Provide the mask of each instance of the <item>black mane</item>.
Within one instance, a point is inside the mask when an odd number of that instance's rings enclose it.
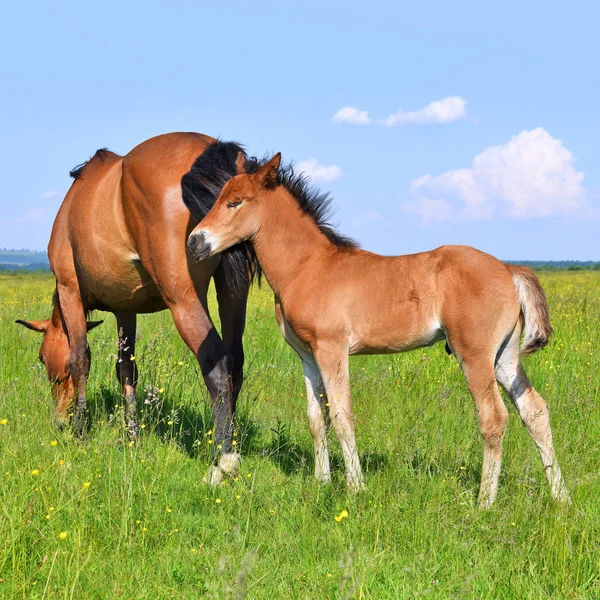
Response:
[[[83,171],[86,165],[94,158],[98,158],[103,161],[106,153],[108,152],[108,148],[101,148],[95,152],[94,156],[73,168],[68,174],[75,180],[80,179]]]
[[[358,243],[354,240],[338,233],[330,221],[334,213],[332,205],[332,196],[327,192],[323,192],[314,186],[307,175],[295,172],[292,163],[281,167],[278,173],[277,185],[283,185],[297,202],[303,213],[309,216],[331,243],[341,249],[347,250],[360,247]],[[245,169],[248,174],[254,173],[269,160],[267,159],[259,160],[255,158],[251,158],[246,161]]]
[[[242,146],[234,142],[226,142],[216,141],[209,145],[193,164],[189,172],[182,177],[181,183],[183,200],[192,215],[198,220],[202,220],[211,209],[226,183],[236,174],[236,161],[239,151],[246,155]],[[260,277],[260,268],[251,244],[244,242],[228,249],[222,253],[222,260],[219,267],[223,272],[227,285],[236,293],[240,294],[244,293],[255,274]]]

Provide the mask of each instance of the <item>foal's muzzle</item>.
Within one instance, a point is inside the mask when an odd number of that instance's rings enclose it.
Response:
[[[211,252],[211,245],[206,239],[205,235],[202,231],[197,233],[194,233],[189,236],[187,246],[188,250],[195,260],[201,260],[208,257]]]

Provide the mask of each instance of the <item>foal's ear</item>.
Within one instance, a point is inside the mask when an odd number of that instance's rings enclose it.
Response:
[[[237,174],[246,174],[246,158],[243,152],[239,151],[237,156],[236,163],[235,163]]]
[[[281,162],[281,153],[279,152],[273,156],[271,160],[261,167],[259,171],[258,170],[259,177],[265,187],[271,187],[277,184],[279,170]]]
[[[45,333],[50,323],[50,320],[38,320],[30,321],[20,320],[16,320],[15,323],[20,324],[26,327],[31,330],[43,333]]]
[[[99,320],[101,321],[88,321],[86,322],[87,330],[88,332],[95,328],[103,323],[103,320]]]

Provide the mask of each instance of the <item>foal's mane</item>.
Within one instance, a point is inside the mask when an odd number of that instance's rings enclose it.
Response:
[[[83,171],[88,163],[95,158],[97,158],[101,161],[104,161],[106,154],[110,151],[106,148],[101,148],[95,152],[94,156],[73,168],[68,174],[75,180],[80,179]]]
[[[312,185],[310,178],[302,172],[298,173],[294,171],[293,162],[283,166],[279,170],[276,185],[282,185],[296,201],[303,213],[310,217],[320,230],[332,244],[343,250],[358,248],[359,244],[354,240],[337,232],[330,221],[335,211],[332,205],[332,197],[329,192],[324,192]],[[251,158],[246,161],[245,169],[248,174],[256,173],[261,166],[268,162],[268,158],[261,159]]]

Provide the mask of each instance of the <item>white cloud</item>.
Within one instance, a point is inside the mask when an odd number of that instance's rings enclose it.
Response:
[[[38,221],[42,219],[46,216],[47,212],[45,208],[37,207],[39,208],[32,208],[24,215],[15,219],[18,222],[23,222]]]
[[[347,106],[337,111],[333,118],[333,122],[340,123],[346,123],[356,125],[367,125],[371,123],[371,119],[368,115],[368,111],[362,111],[353,107]]]
[[[49,190],[41,195],[40,198],[41,199],[49,199],[57,196],[58,194],[59,193],[55,190]]]
[[[407,112],[401,109],[391,115],[383,121],[383,124],[390,127],[402,124],[443,124],[452,122],[460,119],[466,116],[466,101],[459,96],[454,96],[431,102],[428,106],[417,110]]]
[[[343,171],[339,166],[335,165],[326,166],[319,164],[316,158],[311,158],[311,159],[299,162],[296,168],[298,172],[302,172],[314,181],[331,181],[337,179],[343,175]]]
[[[573,156],[560,140],[553,137],[542,128],[524,131],[510,139],[505,145],[489,147],[476,156],[471,167],[449,171],[437,176],[425,175],[413,181],[411,185],[413,201],[402,206],[406,212],[419,214],[424,221],[460,221],[489,219],[494,215],[507,216],[513,218],[530,218],[572,214],[586,205],[586,192],[582,184],[584,174],[575,170]]]

